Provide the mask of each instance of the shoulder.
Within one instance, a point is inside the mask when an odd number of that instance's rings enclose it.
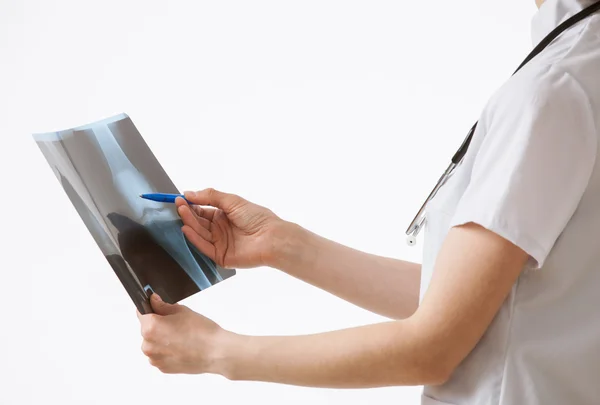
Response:
[[[516,107],[522,107],[527,105],[540,107],[551,102],[560,103],[565,103],[574,99],[579,103],[589,104],[589,99],[583,87],[577,78],[559,65],[552,64],[541,66],[532,66],[532,69],[525,69],[512,76],[496,93],[487,107],[488,113],[501,112],[517,112]]]
[[[571,136],[587,138],[587,143],[592,142],[597,143],[597,131],[594,111],[589,97],[579,80],[567,70],[558,65],[553,64],[533,69],[524,69],[509,79],[490,100],[483,113],[487,134],[498,133],[508,136],[512,133],[522,136],[542,136],[546,138],[554,136]]]

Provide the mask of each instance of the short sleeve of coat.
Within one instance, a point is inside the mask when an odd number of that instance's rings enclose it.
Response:
[[[597,135],[592,107],[585,91],[571,75],[551,69],[518,90],[513,89],[504,93],[490,103],[486,114],[485,135],[475,156],[470,180],[453,216],[451,226],[476,223],[496,233],[520,247],[530,256],[530,267],[537,268],[542,266],[553,246],[574,213],[586,189],[595,164],[597,151]]]

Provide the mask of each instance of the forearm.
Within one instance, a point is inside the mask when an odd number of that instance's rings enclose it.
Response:
[[[418,264],[366,253],[342,245],[319,236],[292,223],[284,223],[277,232],[275,246],[269,265],[366,309],[394,319],[401,319],[410,316],[418,306],[420,276],[421,266]]]
[[[417,337],[415,332],[404,320],[378,324],[312,335],[281,337],[254,337],[229,334],[222,341],[219,359],[214,364],[214,372],[233,380],[272,382],[292,385],[329,388],[368,388],[390,386],[436,384],[441,383],[447,376],[446,369],[441,363],[437,364],[436,350],[427,348],[423,340]]]

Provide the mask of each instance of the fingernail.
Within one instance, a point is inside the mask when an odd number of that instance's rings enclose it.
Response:
[[[162,301],[161,297],[158,294],[154,293],[151,295],[151,299],[152,298],[158,301]]]

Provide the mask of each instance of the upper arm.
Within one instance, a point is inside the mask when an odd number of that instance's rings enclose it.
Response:
[[[429,287],[417,311],[410,320],[416,329],[416,334],[421,341],[424,356],[423,361],[429,363],[431,367],[443,370],[442,374],[447,376],[470,352],[482,336],[492,321],[526,263],[528,256],[525,251],[493,232],[472,223],[451,229],[440,251]]]

